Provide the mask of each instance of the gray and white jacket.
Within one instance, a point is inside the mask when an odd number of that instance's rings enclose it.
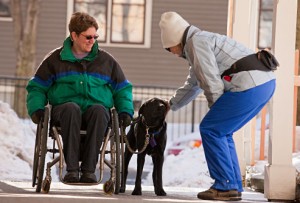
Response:
[[[233,74],[230,82],[221,78],[222,73],[238,60],[244,57],[254,53],[254,51],[249,49],[240,43],[226,36],[201,30],[194,26],[190,26],[185,39],[183,39],[183,56],[188,61],[190,66],[189,70],[189,74],[185,83],[182,87],[178,88],[170,100],[172,110],[177,110],[190,102],[198,96],[203,90],[210,108],[220,96],[226,91],[238,92],[246,90],[262,84],[274,79],[276,75],[272,72],[259,71],[259,70],[244,71]]]

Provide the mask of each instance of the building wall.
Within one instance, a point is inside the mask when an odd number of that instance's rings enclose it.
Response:
[[[226,34],[227,24],[227,9],[228,2],[223,0],[183,0],[153,0],[152,17],[151,49],[113,48],[103,47],[114,55],[118,59],[124,70],[129,80],[136,85],[155,85],[173,87],[181,86],[184,82],[188,73],[188,64],[184,59],[179,58],[164,50],[161,44],[159,24],[161,14],[166,11],[175,11],[182,15],[190,24],[193,24],[204,30]]]
[[[0,74],[3,75],[14,75],[16,63],[15,62],[16,58],[14,40],[13,42],[14,34],[12,22],[13,21],[0,21]]]
[[[172,87],[176,87],[182,85],[186,78],[188,71],[188,63],[181,58],[176,57],[162,48],[160,37],[160,32],[158,24],[162,13],[166,11],[175,11],[179,13],[189,22],[204,30],[226,34],[227,22],[227,10],[228,1],[220,0],[184,0],[153,0],[152,17],[151,48],[137,48],[101,47],[113,55],[120,63],[128,79],[135,85],[152,85]],[[66,35],[67,17],[67,0],[53,0],[49,1],[41,1],[41,6],[37,38],[37,65],[41,62],[44,56],[51,50],[61,45]],[[15,71],[15,62],[16,58],[14,50],[13,37],[13,26],[11,21],[0,21],[0,75],[6,75],[13,76]]]
[[[40,1],[40,10],[38,22],[37,35],[37,43],[36,60],[37,66],[41,62],[45,55],[51,50],[61,45],[66,35],[66,22],[67,0],[55,0],[47,1],[43,0],[45,1]],[[16,54],[14,44],[14,31],[13,24],[12,20],[8,21],[4,21],[0,20],[0,76],[15,76],[16,60]],[[26,2],[22,1],[23,12],[23,16],[25,16],[25,12]]]
[[[37,32],[37,64],[38,66],[47,53],[53,49],[61,46],[66,36],[66,30],[67,22],[66,24],[67,15],[66,17],[67,9],[67,0],[55,0],[47,1],[43,0],[41,3],[41,11],[39,15],[39,24]]]

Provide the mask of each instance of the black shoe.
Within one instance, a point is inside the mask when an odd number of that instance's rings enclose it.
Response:
[[[201,192],[199,192],[197,196],[199,199],[206,200],[212,200],[229,201],[238,201],[242,199],[241,196],[241,192],[239,192],[236,190],[223,191],[210,188],[211,189]]]
[[[63,182],[70,183],[78,183],[79,181],[79,172],[77,171],[68,171],[66,175],[65,175],[63,180],[65,181]]]
[[[94,173],[84,172],[83,173],[80,178],[80,182],[85,183],[97,183],[96,175]]]

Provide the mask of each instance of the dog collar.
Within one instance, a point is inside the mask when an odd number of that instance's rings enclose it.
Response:
[[[153,133],[149,132],[149,130],[148,128],[147,132],[150,136],[150,139],[149,144],[150,144],[152,148],[156,146],[157,144],[155,138],[155,136],[159,134],[162,130],[164,126],[164,125],[163,123],[162,127],[159,128],[158,131],[152,132]]]

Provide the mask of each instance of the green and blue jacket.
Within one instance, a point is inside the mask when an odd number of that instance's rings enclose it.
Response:
[[[89,106],[96,104],[100,104],[109,109],[114,106],[118,113],[125,112],[132,116],[134,112],[133,106],[132,85],[126,78],[118,62],[107,52],[98,48],[98,42],[94,43],[92,50],[87,56],[82,59],[75,58],[71,50],[72,43],[69,37],[64,42],[63,46],[52,51],[47,55],[38,68],[33,78],[28,83],[26,88],[28,93],[27,98],[27,109],[30,116],[38,109],[44,109],[45,105],[49,103],[54,106],[68,102],[73,102],[79,105],[82,111],[85,112]]]

